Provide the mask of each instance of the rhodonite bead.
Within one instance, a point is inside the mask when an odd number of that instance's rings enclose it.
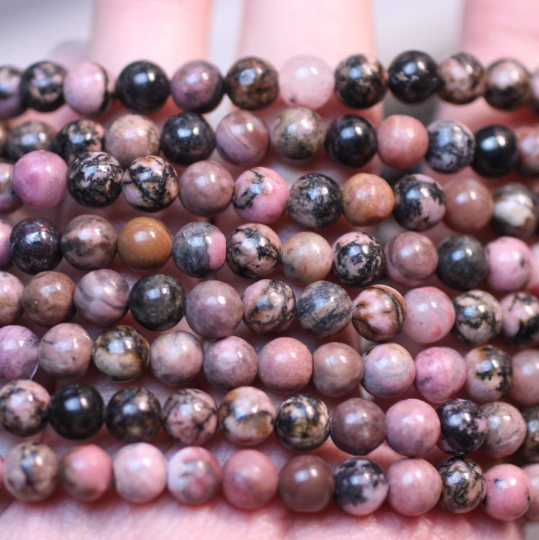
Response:
[[[56,134],[56,130],[48,124],[39,120],[28,120],[12,128],[6,146],[6,151],[7,155],[11,160],[15,161],[19,159],[24,155],[33,151],[42,150],[50,150],[53,144]]]
[[[39,347],[38,354],[39,364],[42,369],[52,377],[59,379],[77,378],[83,376],[86,372],[91,360],[92,340],[88,333],[82,326],[72,323],[61,323],[50,329],[42,338]]]
[[[472,167],[480,175],[487,178],[504,176],[516,167],[519,157],[516,135],[512,130],[504,126],[498,125],[491,125],[479,129],[474,134],[476,146]]]
[[[296,394],[282,402],[277,412],[275,423],[275,434],[282,444],[288,448],[297,451],[311,451],[321,446],[329,436],[330,422],[329,412],[325,404],[318,398],[305,394]]]
[[[161,408],[158,398],[149,390],[142,387],[130,387],[118,391],[111,398],[106,407],[105,414],[105,423],[110,433],[117,439],[125,443],[148,442],[157,434],[161,426]]]
[[[10,245],[10,238],[13,228],[7,221],[0,219],[0,269],[6,269],[10,267],[12,263],[12,259]]]
[[[143,442],[123,446],[113,458],[113,481],[115,489],[120,496],[130,502],[139,503],[146,503],[158,497],[165,490],[167,479],[167,461],[164,455],[156,446]]]
[[[0,122],[0,156],[3,157],[7,156],[7,143],[9,139],[10,133],[10,127],[5,123]]]
[[[539,350],[529,349],[518,352],[512,356],[513,368],[513,386],[509,393],[509,395],[512,399],[520,404],[525,406],[539,404]]]
[[[323,119],[319,114],[312,110],[304,107],[294,107],[285,110],[277,116],[273,124],[271,132],[271,143],[274,150],[284,159],[296,163],[300,163],[312,161],[321,151],[324,144],[325,128]]]
[[[23,313],[22,302],[22,298],[24,287],[19,279],[15,276],[7,272],[0,271],[0,327],[10,325],[17,321]]]
[[[446,197],[440,184],[428,176],[420,174],[411,174],[398,181],[394,188],[395,204],[393,212],[393,216],[400,225],[409,230],[418,231],[424,231],[432,228],[443,219],[445,212]]]
[[[438,76],[440,81],[440,85],[438,89],[438,95],[447,102],[459,105],[468,104],[484,94],[485,90],[485,70],[479,61],[472,55],[467,53],[461,52],[448,57],[438,66]]]
[[[63,126],[56,136],[53,147],[56,152],[69,164],[77,157],[86,152],[101,152],[104,148],[104,144],[105,130],[102,125],[92,120],[86,119],[79,119],[68,123]]]
[[[44,218],[28,218],[21,221],[13,227],[10,237],[10,248],[13,264],[20,270],[26,273],[35,275],[40,272],[54,270],[58,265],[62,258],[60,243],[60,233],[57,227],[50,221]]]
[[[181,110],[204,114],[212,111],[218,106],[222,99],[224,92],[224,80],[220,72],[216,66],[209,62],[202,60],[193,60],[180,67],[174,74],[170,82],[170,91],[173,99],[176,104]]]
[[[487,420],[488,431],[487,436],[481,450],[486,456],[496,459],[507,457],[515,453],[522,444],[526,436],[526,424],[520,412],[513,406],[508,403],[497,401],[485,404],[481,408]]]
[[[446,347],[433,347],[424,350],[417,355],[414,362],[416,370],[415,385],[419,393],[427,400],[432,403],[440,403],[445,401],[454,395],[462,388],[466,381],[466,364],[462,356],[456,350]]]
[[[318,513],[328,506],[333,496],[335,488],[335,482],[329,465],[320,457],[313,455],[300,455],[292,458],[284,465],[279,474],[278,493],[283,504],[292,511],[306,513]]]
[[[525,516],[529,520],[533,521],[537,521],[539,517],[539,474],[539,467],[536,463],[532,465],[527,465],[523,467],[523,471],[527,474],[529,478],[531,483],[530,502],[530,507]]]
[[[415,369],[414,362],[411,356],[405,348],[395,343],[384,343],[373,347],[363,354],[364,368],[365,371],[362,384],[369,393],[377,397],[384,398],[394,398],[404,393],[413,383],[415,376]]]
[[[533,191],[526,186],[516,183],[508,183],[498,188],[493,194],[494,209],[492,218],[490,222],[492,228],[500,235],[514,236],[522,238],[530,236],[536,231],[539,220],[539,198]]]
[[[29,380],[15,380],[5,384],[0,391],[0,423],[4,431],[18,437],[28,437],[36,434],[42,431],[45,427],[47,423],[47,407],[50,401],[50,396],[46,389],[39,384]]]
[[[420,457],[429,452],[436,444],[440,436],[440,420],[432,406],[423,401],[416,399],[408,399],[397,402],[386,411],[387,439],[388,445],[401,455],[412,457]]]
[[[48,61],[41,61],[31,65],[23,71],[20,82],[19,91],[26,106],[40,112],[50,112],[56,110],[64,104],[63,86],[66,73],[66,69],[62,66],[56,63]]]
[[[103,152],[90,152],[82,154],[72,162],[67,172],[67,189],[75,201],[81,205],[91,208],[103,208],[111,205],[120,195],[122,188],[122,169],[119,162],[113,156]]]
[[[249,446],[261,443],[272,434],[276,411],[271,399],[262,391],[253,387],[244,386],[232,390],[224,396],[218,410],[218,416],[219,428],[225,437],[227,439],[235,444]]]
[[[290,196],[288,204],[288,212],[294,221],[307,228],[320,228],[327,227],[337,222],[342,213],[343,206],[341,188],[334,180],[327,176],[319,173],[308,173],[297,180],[293,185],[290,191]]]
[[[520,453],[525,460],[531,462],[539,462],[539,405],[535,404],[521,409],[521,413],[526,423],[526,437],[520,449]]]
[[[213,387],[227,391],[243,386],[248,386],[252,384],[257,374],[258,366],[258,357],[256,351],[248,342],[241,338],[234,336],[230,336],[223,339],[213,341],[207,345],[204,351],[202,368],[206,379]]]
[[[330,245],[325,238],[318,234],[306,231],[291,235],[283,245],[282,250],[282,266],[284,274],[291,280],[303,284],[308,284],[322,280],[327,276],[331,269],[333,262],[333,251]]]
[[[105,137],[105,145],[106,151],[114,157],[120,163],[123,168],[129,167],[134,160],[142,156],[159,154],[159,130],[156,124],[150,119],[140,115],[134,114],[126,114],[117,118],[108,128]]]
[[[92,352],[92,359],[98,370],[108,379],[119,382],[129,382],[142,375],[148,366],[150,359],[150,348],[148,342],[141,334],[131,327],[124,325],[119,325],[110,328],[99,335],[93,345]]]
[[[192,505],[202,504],[212,499],[217,493],[221,485],[222,475],[221,466],[211,452],[201,447],[186,447],[178,451],[173,455],[168,464],[168,473],[167,484],[168,490],[173,497],[183,504]]]
[[[213,436],[218,424],[217,413],[217,408],[213,399],[203,391],[196,389],[184,389],[177,391],[168,398],[162,409],[162,424],[167,435],[177,444],[198,446],[204,444]]]
[[[441,425],[441,435],[437,446],[443,451],[452,455],[464,455],[472,453],[478,449],[486,439],[488,428],[486,418],[481,409],[471,401],[460,399],[453,399],[443,403],[436,409]]]
[[[229,205],[233,195],[234,181],[229,171],[220,164],[213,161],[199,161],[186,168],[179,178],[179,197],[184,207],[194,215],[205,217],[214,217],[222,213]]]
[[[161,382],[168,385],[175,386],[187,384],[197,376],[201,369],[203,358],[203,351],[201,343],[193,334],[183,331],[177,331],[158,336],[152,343],[150,349],[150,361],[151,369],[155,377]]]
[[[488,104],[497,109],[504,110],[513,110],[518,108],[525,104],[530,98],[530,74],[526,68],[519,62],[513,59],[504,58],[496,61],[489,65],[486,71],[486,89],[484,97]]]
[[[8,65],[0,66],[0,120],[16,117],[22,114],[26,110],[26,105],[23,100],[20,90],[20,83],[22,72],[19,68]]]
[[[0,380],[7,381],[11,381],[17,379],[30,379],[36,371],[38,360],[37,356],[38,352],[39,340],[33,332],[23,326],[13,325],[9,325],[0,329]]]
[[[51,426],[56,433],[67,440],[84,440],[93,436],[102,428],[104,417],[104,404],[100,393],[94,387],[84,384],[68,384],[55,391],[48,406],[48,419]]]
[[[519,154],[519,157],[517,166],[520,173],[526,176],[535,176],[539,174],[539,128],[536,124],[531,126],[520,126],[515,128],[514,132],[516,136]]]
[[[54,493],[57,485],[58,461],[55,453],[46,445],[38,442],[24,442],[12,448],[6,457],[2,467],[3,484],[9,493],[18,500],[32,502],[45,500]]]
[[[280,337],[269,342],[259,351],[258,374],[260,380],[266,388],[274,392],[286,394],[296,392],[302,389],[309,383],[313,370],[313,359],[309,350],[301,341],[288,337]]]
[[[240,217],[247,221],[258,223],[269,224],[280,218],[286,209],[289,197],[289,190],[285,180],[276,171],[263,167],[255,167],[244,172],[237,179],[234,185],[232,201],[234,208]]]
[[[14,167],[14,165],[10,163],[0,161],[0,213],[10,213],[16,210],[22,206],[22,202],[14,189],[12,181],[12,174]]]
[[[145,328],[154,331],[160,332],[170,329],[180,322],[184,315],[187,295],[183,285],[175,278],[169,275],[161,274],[151,274],[137,281],[131,290],[129,297],[129,309],[134,319]]]
[[[288,285],[281,281],[264,279],[258,281],[246,289],[241,297],[244,307],[243,321],[250,330],[258,334],[279,333],[288,329],[292,323],[296,313],[296,301],[294,293]]]
[[[331,428],[330,435],[333,442],[341,451],[354,455],[366,455],[380,446],[385,441],[387,430],[384,412],[374,402],[359,398],[352,398],[336,405],[331,418]]]
[[[502,311],[502,336],[508,343],[521,346],[526,345],[537,345],[539,342],[539,299],[530,293],[522,292],[512,293],[502,299],[500,303]]]
[[[241,109],[256,110],[270,106],[277,99],[279,91],[278,73],[272,65],[261,59],[256,57],[246,57],[237,61],[232,65],[227,74],[225,80],[225,91],[235,106]]]
[[[328,155],[332,161],[338,165],[353,168],[359,168],[364,166],[373,158],[377,151],[377,136],[376,131],[372,123],[367,119],[354,114],[347,114],[333,120],[330,124],[327,129],[325,141],[325,148]]]
[[[405,516],[419,516],[433,509],[438,502],[442,491],[442,482],[438,471],[428,462],[422,459],[401,459],[391,465],[387,473],[387,479],[389,488],[388,501],[394,511]]]
[[[392,62],[388,69],[388,80],[389,88],[395,97],[404,102],[412,104],[419,103],[426,100],[436,92],[440,83],[437,64],[429,55],[423,52],[414,50],[404,52],[397,56]]]
[[[500,333],[502,326],[502,311],[499,302],[489,293],[479,290],[472,290],[458,296],[453,299],[453,303],[455,310],[455,322],[451,332],[458,340],[467,345],[473,346],[486,345],[491,341]]]
[[[192,330],[201,336],[212,339],[216,339],[229,336],[240,323],[243,313],[243,305],[240,297],[235,289],[226,283],[214,280],[208,280],[197,284],[188,295],[186,309],[186,320]]]
[[[460,514],[469,512],[478,506],[482,501],[486,495],[486,484],[482,469],[474,460],[459,457],[453,457],[440,462],[436,467],[442,481],[442,492],[438,505],[447,512]]]
[[[522,241],[518,239],[509,237],[501,237],[488,243],[485,247],[485,253],[488,265],[487,282],[490,288],[496,291],[514,291],[523,289],[528,283],[532,276],[533,255],[529,247]]]
[[[116,79],[109,71],[98,64],[94,62],[83,62],[71,68],[65,76],[63,90],[65,101],[74,111],[83,116],[95,116],[103,114],[110,109],[114,101]]]
[[[336,397],[345,395],[357,388],[364,374],[364,369],[362,357],[355,349],[343,343],[335,342],[330,342],[322,345],[315,350],[313,354],[313,383],[316,389],[323,395]]]
[[[101,497],[110,487],[112,476],[112,461],[108,454],[98,446],[93,444],[89,444],[73,448],[63,455],[59,464],[58,474],[61,485],[74,499],[87,502],[95,501]]]
[[[389,340],[393,338],[401,332],[406,315],[406,304],[401,294],[393,288],[383,285],[373,285],[363,290],[354,300],[352,304],[353,309],[352,322],[357,332],[366,339],[377,342]]]

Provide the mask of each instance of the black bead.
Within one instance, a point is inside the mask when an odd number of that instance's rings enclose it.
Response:
[[[485,91],[485,71],[482,65],[473,55],[466,53],[457,53],[445,59],[440,65],[438,69],[438,74],[440,81],[440,86],[437,92],[441,98],[450,103],[457,104],[465,104],[473,102],[478,97],[483,95]]]
[[[147,61],[137,61],[130,64],[123,69],[118,78],[116,84],[116,94],[118,98],[125,107],[141,113],[149,113],[157,110],[162,107],[170,94],[170,84],[167,76],[163,69],[154,63]]]
[[[64,125],[57,135],[52,148],[58,154],[69,164],[77,157],[86,152],[99,152],[103,151],[105,131],[102,125],[92,120],[86,119],[80,119],[68,123]]]
[[[70,384],[62,387],[53,394],[48,409],[49,422],[56,433],[69,440],[83,440],[91,437],[97,433],[103,424],[104,412],[104,404],[100,393],[91,386],[83,384]]]
[[[209,158],[215,148],[215,135],[213,129],[209,124],[202,116],[195,113],[185,112],[172,117],[166,122],[163,128],[160,141],[160,146],[163,153],[167,159],[181,166],[187,166],[198,161],[205,160]]]
[[[327,130],[325,141],[325,148],[329,156],[336,164],[354,168],[358,168],[367,164],[374,156],[377,150],[377,136],[376,131],[372,123],[367,119],[354,114],[347,114],[332,121]]]
[[[7,155],[11,160],[16,161],[26,154],[36,150],[50,150],[53,144],[56,133],[55,129],[47,123],[37,120],[29,120],[18,125],[11,129],[9,138],[6,144],[6,151]]]
[[[516,60],[508,58],[504,58],[496,61],[489,65],[486,71],[486,89],[484,97],[488,104],[497,109],[504,110],[514,110],[522,106],[528,102],[531,96],[530,87],[530,83],[531,77],[526,67]]]
[[[474,133],[476,144],[475,152],[472,165],[473,169],[479,174],[484,177],[500,177],[506,175],[516,167],[519,158],[519,154],[517,140],[513,131],[505,126],[497,125],[491,125],[479,129]]]
[[[31,65],[22,74],[19,90],[26,105],[35,110],[41,112],[50,112],[56,110],[64,104],[63,87],[64,79],[67,72],[65,68],[58,64],[48,61],[42,61]]]
[[[395,97],[406,103],[419,103],[424,101],[433,95],[437,90],[439,85],[438,70],[436,62],[427,54],[419,51],[408,51],[401,54],[395,58],[388,69],[389,83],[389,88]]]
[[[125,443],[148,442],[157,434],[161,426],[161,406],[155,395],[144,387],[130,387],[116,392],[107,405],[105,415],[105,422],[110,433],[119,440]]]
[[[505,236],[513,236],[521,238],[527,237],[535,233],[539,220],[539,196],[528,187],[522,184],[512,182],[503,185],[494,191],[493,195],[494,209],[493,217],[490,222],[491,227],[500,235]]]
[[[184,317],[186,302],[186,293],[184,287],[178,280],[171,276],[163,274],[154,274],[144,277],[136,282],[129,295],[129,308],[135,320],[145,328],[154,331],[165,331],[175,326]]]

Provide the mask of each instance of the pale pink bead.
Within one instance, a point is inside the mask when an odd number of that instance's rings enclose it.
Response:
[[[6,269],[11,266],[10,236],[13,227],[6,221],[0,219],[0,270]]]
[[[532,266],[533,256],[529,247],[520,239],[509,237],[502,237],[489,243],[485,247],[485,254],[488,267],[487,280],[488,286],[497,291],[515,291],[523,289],[528,283],[532,276]]]
[[[444,337],[450,332],[455,320],[455,310],[452,302],[446,294],[439,289],[434,287],[424,287],[411,290],[405,295],[407,311],[407,316],[404,325],[403,330],[406,335],[418,343],[430,343],[438,341]]]
[[[530,464],[523,467],[523,471],[527,474],[530,480],[531,484],[531,498],[530,505],[529,509],[526,514],[526,518],[533,521],[539,521],[539,464]]]
[[[280,70],[279,77],[280,94],[284,101],[291,106],[303,106],[312,109],[317,109],[323,106],[330,98],[333,92],[334,80],[334,76],[330,67],[322,60],[314,56],[306,55],[301,55],[292,58],[287,61]]]
[[[509,395],[512,399],[520,404],[525,406],[539,404],[539,351],[534,349],[519,351],[512,357],[513,369],[513,386],[509,393]]]
[[[526,290],[537,296],[539,295],[539,242],[530,247],[532,254],[532,269],[531,278],[526,287]]]

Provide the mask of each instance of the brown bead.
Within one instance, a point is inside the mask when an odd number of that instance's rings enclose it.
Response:
[[[131,269],[135,271],[148,272],[157,270],[166,264],[171,254],[172,244],[172,237],[170,232],[164,224],[155,218],[147,217],[139,217],[130,221],[121,229],[118,239],[118,254],[122,261]]]

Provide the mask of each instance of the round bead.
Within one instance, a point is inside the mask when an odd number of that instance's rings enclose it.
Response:
[[[511,293],[500,301],[502,312],[502,335],[507,342],[514,345],[535,345],[539,343],[539,299],[530,293],[525,292]]]
[[[0,122],[0,156],[7,156],[7,145],[9,138],[11,130],[9,126],[5,122]]]
[[[221,102],[224,92],[224,79],[216,66],[209,62],[202,60],[193,60],[180,67],[174,74],[170,82],[170,91],[173,99],[177,106],[184,111],[188,111],[203,114],[213,111]]]
[[[165,432],[175,443],[185,445],[203,445],[212,437],[217,427],[217,410],[214,400],[206,393],[197,389],[186,389],[177,391],[168,398],[162,409],[162,423]]]
[[[479,129],[474,134],[476,146],[472,167],[479,175],[487,178],[504,176],[516,167],[519,155],[515,133],[510,129],[504,126],[498,125],[491,125]]]
[[[56,63],[48,61],[42,61],[33,64],[24,70],[21,76],[19,90],[25,105],[39,112],[50,112],[56,110],[64,104],[63,85],[66,71],[64,67]]]
[[[10,238],[13,228],[8,222],[0,219],[0,269],[6,269],[10,267],[12,263],[11,251],[10,246]]]
[[[528,465],[523,467],[523,471],[527,474],[529,478],[531,483],[530,502],[530,507],[526,515],[526,519],[533,521],[537,521],[539,516],[538,510],[539,500],[538,494],[539,468],[536,464],[532,465]]]
[[[11,325],[19,319],[23,315],[22,298],[24,287],[19,279],[15,276],[7,272],[0,271],[0,298],[2,299],[0,303],[0,327]]]
[[[104,404],[100,393],[94,387],[84,384],[68,384],[55,391],[48,406],[48,419],[51,426],[56,433],[67,440],[82,440],[87,439],[97,434],[103,424],[104,416]]]
[[[152,343],[150,349],[150,357],[151,369],[154,375],[160,382],[172,386],[184,385],[190,383],[198,374],[202,367],[203,355],[203,351],[201,343],[195,336],[188,332],[182,331],[177,331],[158,336]]]
[[[513,370],[513,386],[509,393],[509,395],[512,399],[520,404],[525,406],[539,404],[539,351],[531,349],[518,352],[512,356]]]
[[[517,166],[520,173],[526,176],[535,176],[539,174],[539,128],[534,124],[533,126],[519,126],[514,130],[517,140],[518,149],[519,153],[519,157]]]
[[[10,381],[18,379],[30,379],[36,371],[38,360],[37,356],[38,352],[39,340],[35,334],[25,327],[16,325],[9,325],[0,329],[0,380],[6,381]]]
[[[335,407],[331,420],[331,438],[334,444],[342,451],[353,455],[367,455],[381,445],[385,441],[387,429],[384,412],[374,402],[358,398],[352,398],[341,403]]]
[[[539,405],[531,405],[520,410],[526,424],[526,437],[520,449],[520,453],[525,460],[529,462],[539,462]]]
[[[300,326],[307,332],[320,338],[335,336],[346,328],[352,319],[352,303],[346,291],[338,285],[327,281],[318,281],[307,286],[297,300],[297,316]]]
[[[504,402],[496,401],[483,405],[481,408],[487,420],[488,431],[487,436],[481,450],[486,456],[496,459],[507,457],[515,453],[522,444],[526,436],[526,424],[520,412],[514,406]]]
[[[115,393],[107,404],[105,414],[105,423],[110,433],[117,439],[125,443],[148,442],[157,434],[161,426],[161,406],[156,396],[146,388],[140,387],[129,387]]]
[[[0,67],[0,96],[0,119],[14,118],[22,114],[26,108],[20,89],[20,83],[22,71],[14,66],[6,65]]]
[[[104,148],[104,144],[105,130],[102,125],[94,121],[87,119],[80,119],[68,123],[64,125],[57,135],[53,146],[55,151],[69,164],[77,157],[86,152],[102,152]]]
[[[485,253],[487,260],[488,267],[487,280],[489,287],[496,291],[513,291],[523,289],[531,279],[532,273],[533,256],[531,250],[524,242],[518,239],[507,237],[502,237],[488,243],[485,247]]]
[[[438,75],[440,82],[438,93],[441,98],[450,103],[461,105],[470,103],[485,93],[485,71],[482,65],[473,55],[466,53],[458,53],[446,58],[438,67]]]
[[[527,69],[518,61],[511,59],[500,59],[489,65],[486,71],[486,89],[484,97],[488,104],[497,109],[504,110],[513,110],[518,108],[525,104],[530,98],[530,75]]]
[[[7,155],[11,160],[15,161],[19,159],[24,155],[33,151],[42,150],[47,151],[51,149],[56,135],[56,131],[53,127],[46,123],[38,120],[28,120],[11,129],[10,135],[6,145],[6,151]]]
[[[279,474],[278,492],[282,502],[286,507],[295,512],[310,513],[318,513],[328,506],[333,496],[335,488],[335,482],[330,468],[324,460],[314,455],[300,455],[292,458],[284,465]]]
[[[10,213],[16,210],[22,206],[22,202],[14,189],[12,181],[12,174],[14,167],[14,165],[10,163],[0,161],[0,213]],[[1,67],[0,72],[1,74]]]

